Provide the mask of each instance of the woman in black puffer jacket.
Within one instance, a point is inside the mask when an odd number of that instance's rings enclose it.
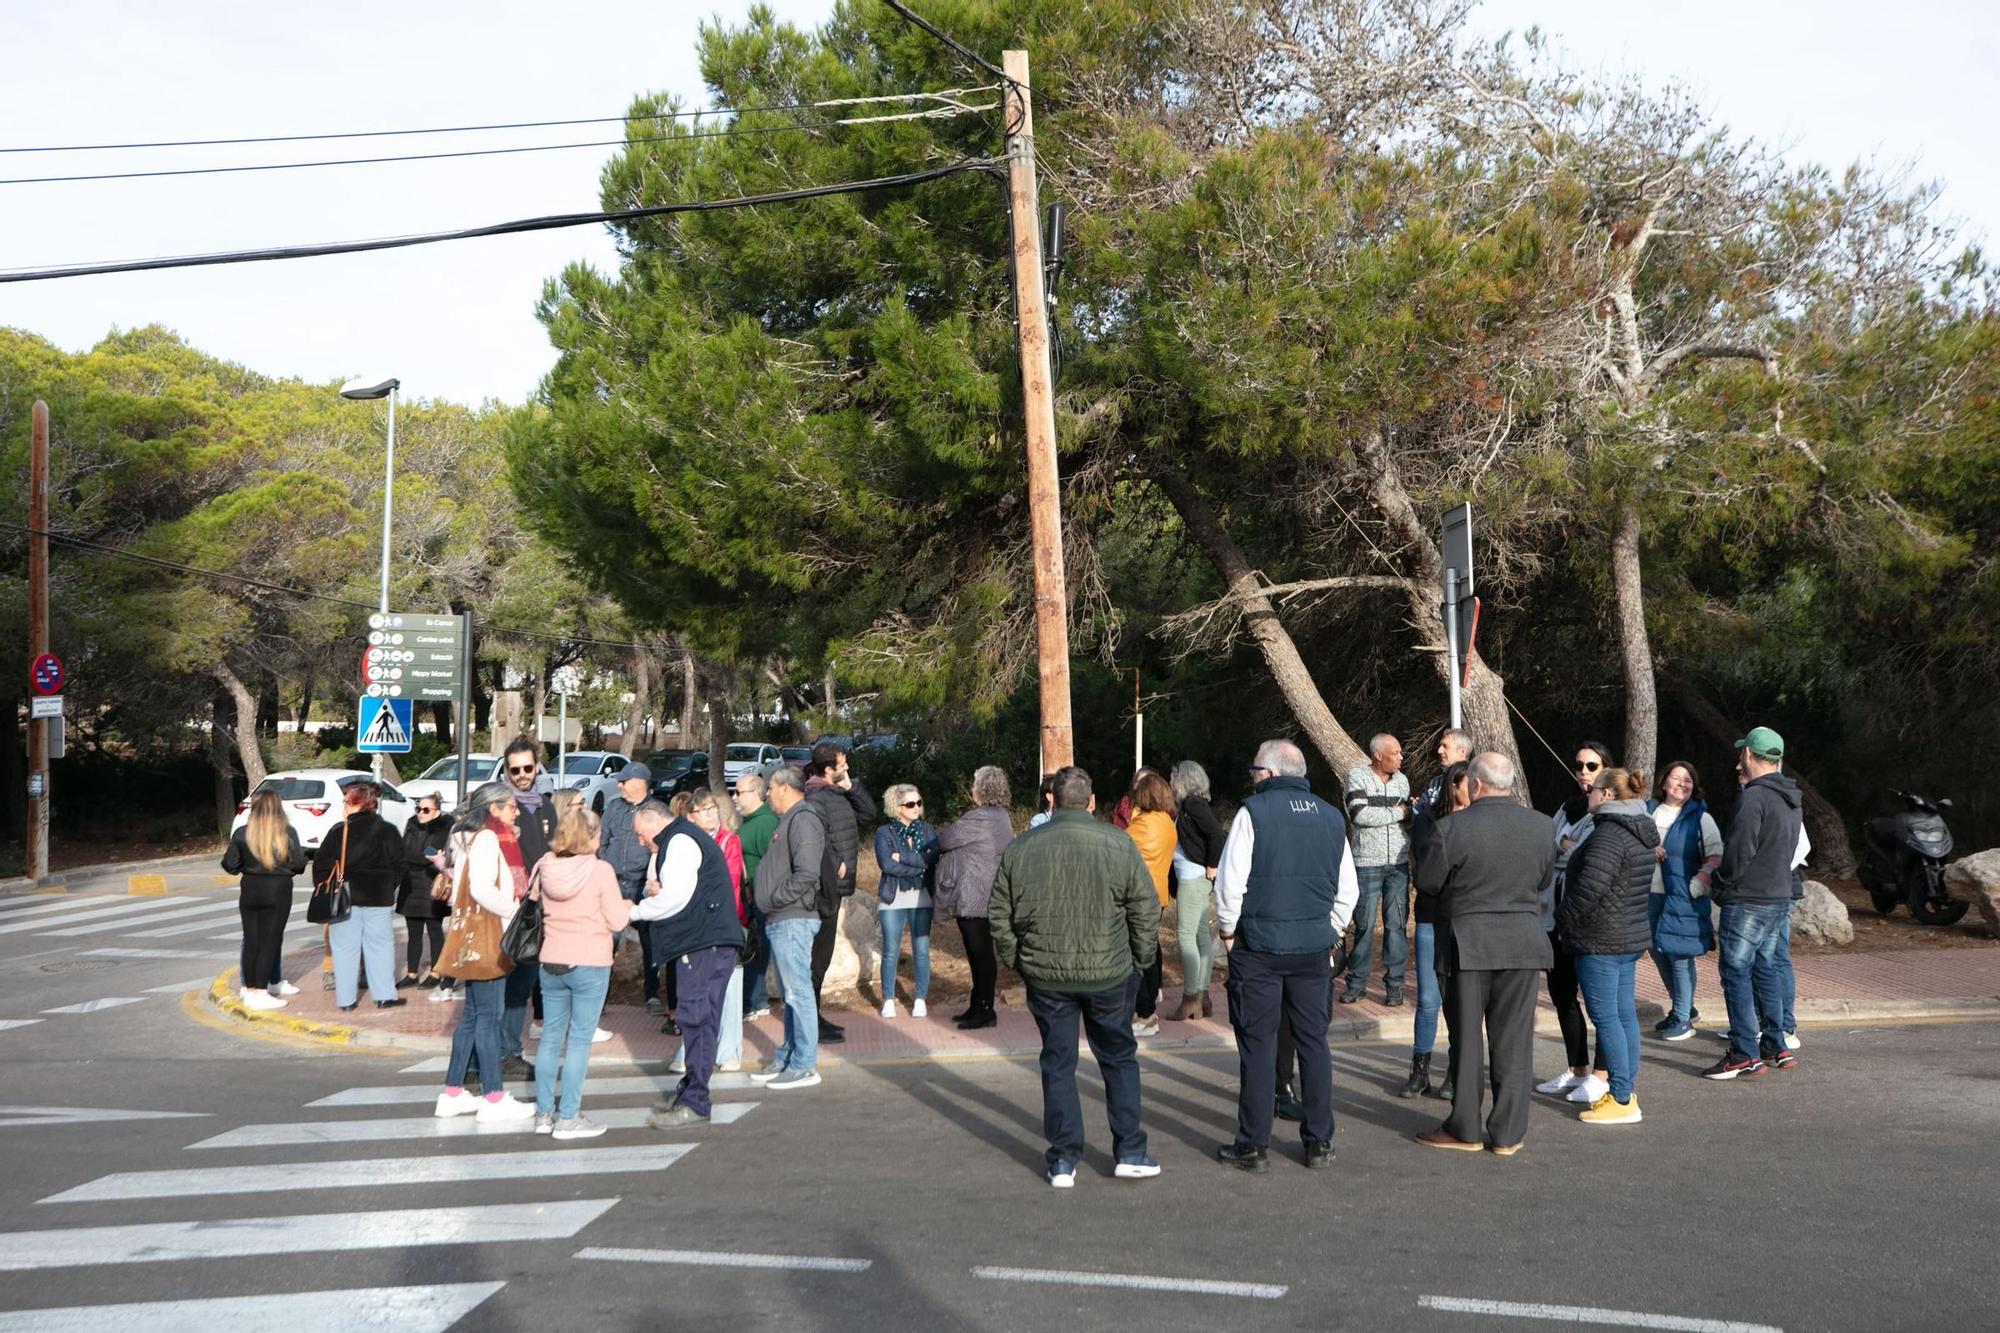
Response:
[[[1640,1038],[1634,998],[1635,964],[1650,946],[1649,898],[1660,833],[1646,806],[1646,776],[1614,767],[1598,773],[1588,792],[1593,831],[1569,859],[1556,924],[1560,942],[1573,955],[1586,1009],[1597,1032],[1610,1090],[1579,1117],[1587,1123],[1634,1124],[1642,1118],[1635,1090]]]

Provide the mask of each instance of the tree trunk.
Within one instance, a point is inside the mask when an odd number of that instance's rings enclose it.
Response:
[[[296,726],[299,733],[304,734],[306,723],[310,716],[315,699],[316,679],[316,669],[312,661],[308,660],[304,667],[301,685],[300,702],[296,715]]]
[[[1338,776],[1367,761],[1364,752],[1333,715],[1271,601],[1262,594],[1252,569],[1208,503],[1184,476],[1166,467],[1151,474],[1196,542],[1208,556],[1230,592],[1238,597],[1245,623],[1285,701],[1311,743]]]
[[[233,765],[230,755],[228,727],[225,720],[231,705],[228,695],[220,689],[212,696],[210,738],[208,757],[214,779],[212,788],[218,835],[227,838],[234,818],[236,800],[233,788]]]
[[[547,711],[551,682],[553,656],[543,661],[536,676],[529,699],[531,712],[527,721],[532,727],[532,735],[538,744],[543,740],[543,719]]]
[[[456,751],[452,729],[453,704],[443,701],[432,701],[429,705],[435,730],[441,744],[447,752]]]
[[[472,680],[468,682],[472,697],[473,734],[489,728],[493,702],[492,688],[485,683],[479,666],[487,664],[474,664]]]
[[[264,678],[258,695],[257,732],[259,736],[276,739],[281,710],[280,683],[276,673],[267,673]]]
[[[697,664],[693,653],[683,648],[682,657],[683,678],[680,726],[680,743],[683,748],[694,749],[704,748],[706,733],[700,718],[701,699]]]
[[[229,667],[226,662],[218,662],[212,669],[212,674],[222,685],[234,706],[234,721],[233,736],[249,789],[254,790],[266,775],[257,734],[258,701],[244,683]]]
[[[730,671],[715,665],[706,672],[707,700],[709,707],[709,742],[710,786],[720,793],[726,788],[725,753],[731,737],[732,723],[729,698]]]
[[[838,706],[834,665],[829,661],[826,666],[824,677],[824,703],[826,715],[825,730],[838,730]]]
[[[1624,755],[1625,767],[1650,775],[1656,772],[1658,741],[1658,705],[1654,667],[1645,620],[1640,545],[1640,519],[1637,502],[1629,497],[1622,503],[1611,549],[1613,582],[1626,688],[1626,731]]]
[[[1857,864],[1842,816],[1795,767],[1788,765],[1786,770],[1800,785],[1806,831],[1813,845],[1811,858],[1814,868],[1836,874],[1850,874]],[[1661,674],[1690,719],[1720,747],[1729,747],[1742,733],[1691,679],[1669,672]],[[1709,799],[1713,809],[1724,815],[1733,799],[1735,782],[1733,773],[1726,773],[1720,781],[1713,781]]]
[[[634,753],[640,738],[640,730],[651,708],[652,678],[652,663],[650,655],[643,646],[636,646],[630,656],[633,681],[633,699],[620,745],[620,753],[629,758]]]
[[[1443,560],[1403,483],[1400,474],[1379,432],[1355,439],[1352,450],[1367,476],[1370,499],[1387,523],[1413,567],[1400,570],[1407,578],[1407,610],[1419,650],[1431,657],[1446,688],[1455,665],[1450,660],[1442,610]],[[1475,649],[1469,656],[1469,682],[1461,694],[1462,725],[1474,738],[1475,750],[1499,751],[1513,759],[1518,773],[1514,795],[1521,804],[1533,806],[1528,780],[1505,696],[1505,682]]]

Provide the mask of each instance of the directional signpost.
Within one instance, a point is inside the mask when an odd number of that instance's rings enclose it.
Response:
[[[363,689],[369,697],[436,702],[463,702],[465,693],[463,664],[464,628],[461,617],[390,612],[370,614],[363,663]]]

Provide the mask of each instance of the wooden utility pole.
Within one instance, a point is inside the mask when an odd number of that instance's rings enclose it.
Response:
[[[1041,713],[1040,742],[1044,773],[1073,763],[1066,578],[1063,551],[1051,360],[1031,110],[1028,52],[1012,49],[1002,54],[1008,82],[1004,94],[1014,286],[1024,399]]]
[[[47,490],[49,413],[46,403],[38,399],[32,406],[28,505],[29,533],[28,552],[28,657],[30,664],[49,651],[49,619],[48,596],[49,567]],[[26,876],[38,881],[48,875],[49,769],[47,720],[31,716],[27,720],[28,802],[24,844]]]

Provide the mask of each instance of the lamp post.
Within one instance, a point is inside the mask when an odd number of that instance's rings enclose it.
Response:
[[[342,398],[354,400],[388,399],[388,416],[381,544],[379,593],[379,611],[385,615],[389,612],[389,591],[393,490],[395,434],[394,422],[395,396],[401,382],[394,378],[378,379],[358,378],[346,382],[339,391]],[[372,761],[375,777],[380,780],[384,762],[378,753]]]

